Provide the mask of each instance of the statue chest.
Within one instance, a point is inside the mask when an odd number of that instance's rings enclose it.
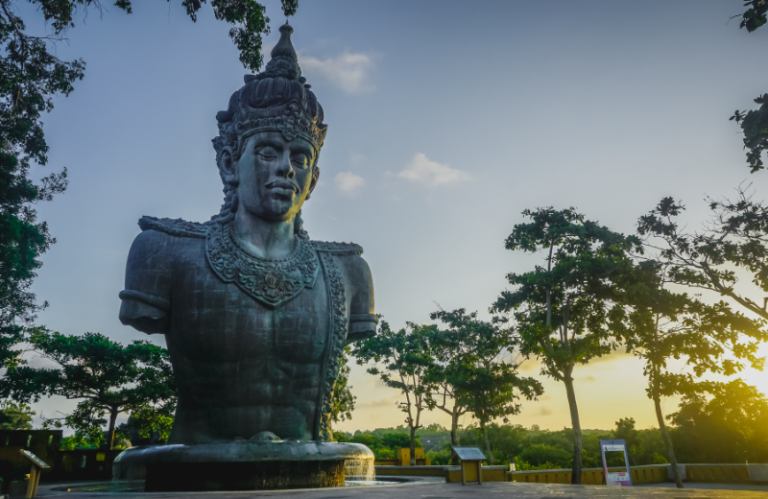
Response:
[[[199,261],[176,268],[172,297],[171,325],[168,334],[169,346],[191,362],[233,362],[244,366],[265,367],[275,362],[291,364],[321,364],[328,342],[331,313],[325,279],[320,271],[313,287],[304,289],[287,301],[274,307],[262,303],[232,282],[225,282],[204,262]]]

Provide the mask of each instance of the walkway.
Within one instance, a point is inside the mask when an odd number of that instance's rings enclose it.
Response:
[[[743,484],[687,484],[691,486],[698,485],[705,488],[690,488],[682,489],[670,488],[663,484],[657,487],[645,486],[628,488],[580,485],[540,484],[505,482],[492,482],[479,486],[475,484],[462,485],[431,480],[423,480],[412,483],[386,486],[280,491],[200,493],[161,493],[153,494],[131,493],[81,493],[50,490],[52,485],[41,484],[39,497],[65,497],[69,499],[123,498],[128,499],[150,498],[177,499],[188,497],[209,497],[213,499],[258,499],[269,496],[275,499],[341,499],[361,497],[367,499],[453,499],[472,498],[507,499],[511,498],[536,499],[592,499],[596,498],[661,499],[708,499],[712,498],[731,499],[768,498],[768,487]],[[758,489],[713,489],[717,486],[748,487],[761,487]]]

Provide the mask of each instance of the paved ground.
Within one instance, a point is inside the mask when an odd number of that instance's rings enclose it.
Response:
[[[50,490],[63,485],[59,484],[54,486],[41,484],[39,492],[40,497],[66,497],[70,499],[122,498],[129,499],[147,498],[179,499],[189,497],[219,499],[259,499],[263,497],[272,497],[276,499],[344,499],[348,498],[381,499],[448,499],[475,498],[574,499],[599,498],[656,499],[742,499],[755,498],[768,499],[768,486],[750,486],[761,488],[752,490],[714,489],[709,487],[737,487],[741,484],[692,484],[686,489],[669,488],[662,484],[657,487],[609,488],[602,486],[514,483],[506,482],[492,482],[479,486],[475,484],[448,484],[438,480],[421,480],[405,484],[371,487],[350,487],[346,488],[280,491],[203,493],[157,493],[153,494],[135,493],[78,493],[73,485],[71,492]],[[709,488],[691,488],[697,485]]]
[[[768,484],[757,484],[735,483],[685,483],[685,488],[696,489],[710,489],[733,490],[738,490],[761,491],[768,493]],[[670,482],[671,483],[665,483],[642,485],[639,487],[653,487],[676,488],[674,483]]]

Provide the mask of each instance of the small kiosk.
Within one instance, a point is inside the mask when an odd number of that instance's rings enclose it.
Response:
[[[487,459],[480,449],[476,447],[465,447],[451,446],[452,450],[456,453],[461,462],[461,469],[462,485],[467,485],[467,471],[469,467],[476,468],[477,478],[478,485],[483,485],[482,478],[482,462]]]
[[[31,452],[27,450],[21,449],[20,452],[27,460],[31,462],[31,469],[26,494],[26,498],[31,498],[36,497],[40,477],[41,469],[47,469],[50,467],[47,463]]]

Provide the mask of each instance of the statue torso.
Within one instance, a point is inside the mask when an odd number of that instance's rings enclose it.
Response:
[[[126,271],[126,290],[122,292],[121,321],[145,332],[165,334],[179,393],[179,403],[170,443],[189,443],[246,439],[267,431],[286,439],[304,440],[318,438],[329,433],[328,418],[329,398],[338,368],[338,356],[346,341],[351,312],[372,318],[372,293],[361,311],[359,290],[372,288],[367,267],[357,253],[335,251],[343,257],[334,256],[333,248],[355,246],[332,243],[312,243],[302,272],[274,272],[240,254],[232,258],[233,248],[217,248],[209,226],[204,231],[198,228],[177,234],[164,227],[142,233],[132,247]],[[313,275],[310,257],[314,257],[318,267]],[[299,288],[290,288],[290,282],[299,282]],[[331,251],[315,250],[333,245]]]
[[[320,274],[313,288],[305,288],[293,299],[273,309],[262,304],[244,292],[234,283],[225,283],[212,271],[205,258],[205,240],[185,239],[174,268],[171,300],[174,305],[166,338],[180,394],[179,415],[183,417],[174,427],[173,441],[198,441],[214,434],[228,441],[238,437],[248,439],[262,431],[270,431],[283,438],[311,439],[321,390],[321,372],[328,339],[330,317],[325,278]]]

